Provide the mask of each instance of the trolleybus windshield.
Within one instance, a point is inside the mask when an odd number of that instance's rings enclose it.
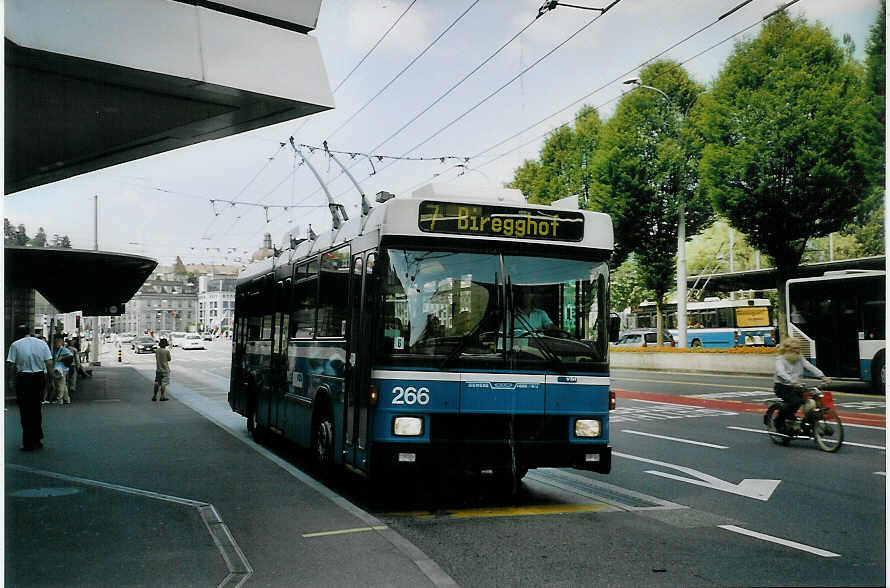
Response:
[[[390,249],[385,252],[382,298],[383,309],[377,348],[381,362],[438,368],[459,366],[494,369],[522,369],[568,371],[589,371],[604,364],[607,351],[606,306],[607,263],[556,258],[429,250]]]

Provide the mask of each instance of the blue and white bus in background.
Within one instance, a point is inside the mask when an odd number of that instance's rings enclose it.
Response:
[[[788,334],[800,340],[803,354],[830,377],[853,378],[872,383],[875,392],[884,393],[886,388],[885,350],[886,308],[886,272],[873,270],[847,270],[826,273],[822,276],[787,280],[786,287]]]
[[[687,302],[687,347],[722,348],[753,346],[775,346],[777,342],[777,333],[773,320],[772,303],[767,299],[754,298],[736,299],[723,299],[716,297],[708,297],[702,302]],[[634,312],[638,327],[654,328],[656,324],[656,310],[654,302],[642,302],[638,311]],[[677,303],[662,304],[664,326],[676,340],[680,334],[677,328]]]
[[[518,190],[475,191],[429,184],[409,197],[394,198],[382,191],[369,214],[245,269],[237,280],[230,404],[234,411],[247,417],[247,427],[258,439],[272,432],[309,449],[323,468],[337,464],[372,478],[394,472],[462,470],[489,471],[515,486],[531,467],[569,467],[608,473],[611,467],[609,412],[615,403],[609,380],[608,341],[617,340],[618,317],[609,318],[609,257],[614,246],[611,218],[562,203],[550,206],[528,204]]]

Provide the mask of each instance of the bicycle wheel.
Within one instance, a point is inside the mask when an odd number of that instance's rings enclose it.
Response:
[[[827,452],[835,452],[840,448],[843,441],[843,429],[842,424],[837,414],[833,410],[827,409],[822,411],[821,417],[814,421],[813,430],[814,437],[820,449]]]
[[[764,415],[764,426],[765,424],[769,436],[772,441],[777,444],[787,445],[791,442],[789,437],[779,432],[776,423],[778,416],[778,412],[781,407],[780,403],[773,403],[768,407],[766,412]]]

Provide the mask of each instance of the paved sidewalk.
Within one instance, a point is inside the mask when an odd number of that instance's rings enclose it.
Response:
[[[9,586],[400,586],[453,585],[451,579],[414,546],[366,512],[345,501],[286,461],[249,440],[241,417],[175,383],[171,386],[169,402],[151,402],[151,375],[129,367],[106,364],[93,370],[93,378],[81,380],[71,405],[43,405],[44,449],[22,453],[18,407],[7,398],[5,416],[5,584]]]

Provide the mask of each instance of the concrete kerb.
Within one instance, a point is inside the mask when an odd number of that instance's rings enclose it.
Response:
[[[773,376],[775,367],[775,354],[745,354],[694,352],[687,353],[665,352],[621,352],[613,349],[610,353],[610,366],[616,368],[661,371],[669,371],[715,373],[731,375]]]

